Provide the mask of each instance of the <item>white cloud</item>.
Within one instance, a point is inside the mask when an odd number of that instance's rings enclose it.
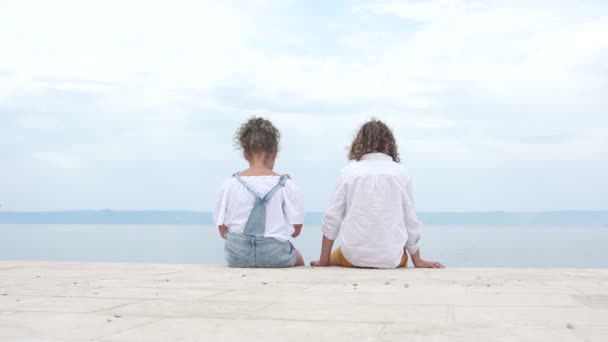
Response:
[[[194,1],[160,2],[126,1],[83,2],[82,1],[0,1],[0,121],[0,163],[11,165],[0,184],[0,193],[8,194],[13,209],[52,209],[88,207],[209,209],[217,181],[244,164],[231,147],[233,130],[249,115],[260,112],[272,118],[285,133],[280,165],[299,177],[314,210],[323,209],[337,169],[345,162],[345,148],[358,125],[372,115],[387,120],[396,130],[404,157],[422,184],[421,208],[427,210],[468,209],[551,208],[551,198],[541,196],[522,205],[514,194],[490,203],[474,196],[454,207],[452,200],[464,186],[442,183],[438,178],[451,178],[450,168],[466,167],[471,177],[481,179],[487,168],[501,168],[521,178],[521,183],[534,187],[536,182],[525,180],[525,170],[544,170],[566,175],[574,162],[608,173],[608,166],[597,157],[608,153],[605,88],[608,84],[608,6],[600,2],[534,1],[392,1],[332,3],[316,8],[289,1]],[[115,202],[110,193],[95,183],[104,179],[114,187],[123,187],[141,195]],[[36,186],[50,190],[34,202],[20,193],[38,176]],[[504,191],[498,175],[471,191]],[[61,188],[76,184],[84,190],[73,197],[53,197]],[[604,205],[599,196],[589,195],[582,208],[599,208]],[[423,195],[445,192],[446,200]],[[580,207],[575,200],[555,206]],[[595,179],[600,188],[608,188],[608,181]],[[35,169],[46,170],[47,175],[37,176]]]

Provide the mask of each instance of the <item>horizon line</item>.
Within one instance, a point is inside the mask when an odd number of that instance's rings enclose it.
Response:
[[[79,212],[162,212],[175,212],[208,213],[212,213],[214,210],[199,210],[177,209],[112,209],[108,208],[100,209],[78,209],[56,210],[2,210],[0,205],[0,213],[56,213]],[[558,213],[569,212],[574,213],[579,212],[608,212],[608,209],[552,209],[548,210],[419,210],[418,213],[444,213],[448,214],[471,213]],[[305,213],[324,213],[324,211],[312,210]]]

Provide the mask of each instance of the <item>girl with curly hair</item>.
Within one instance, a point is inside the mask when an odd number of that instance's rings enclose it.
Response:
[[[219,192],[214,213],[214,220],[219,230],[220,236],[225,239],[225,257],[229,267],[259,267],[266,268],[303,266],[305,261],[289,240],[291,236],[296,237],[301,233],[304,217],[303,201],[300,191],[288,175],[280,175],[273,170],[279,147],[280,132],[270,121],[259,117],[252,117],[239,128],[235,135],[235,147],[241,149],[244,157],[249,164],[248,168],[235,174],[224,182]]]
[[[331,265],[349,267],[384,268],[406,267],[409,253],[415,267],[432,268],[444,268],[441,263],[422,260],[418,245],[422,225],[416,214],[413,199],[412,179],[406,167],[400,164],[398,149],[393,133],[388,126],[381,121],[373,119],[361,127],[353,141],[348,154],[348,159],[352,162],[342,169],[330,207],[325,212],[322,225],[323,237],[320,259],[310,264],[314,266],[327,266]],[[332,246],[340,231],[341,235],[341,246],[332,251]]]

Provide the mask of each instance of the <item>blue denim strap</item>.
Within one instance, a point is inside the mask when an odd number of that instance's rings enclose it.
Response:
[[[265,202],[267,202],[279,189],[280,188],[284,186],[286,182],[286,177],[285,175],[281,175],[278,182],[262,199]]]
[[[268,201],[277,191],[281,187],[285,185],[286,180],[286,176],[282,175],[276,185],[263,197],[258,194],[250,185],[243,181],[239,175],[235,174],[235,178],[251,192],[255,195],[255,202],[244,229],[243,235],[263,236],[265,231],[266,211],[266,205]]]
[[[241,184],[258,198],[262,198],[264,196],[262,196],[257,192],[247,183],[237,174],[234,174],[234,176]]]

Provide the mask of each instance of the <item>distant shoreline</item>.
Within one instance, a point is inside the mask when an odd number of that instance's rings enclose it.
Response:
[[[12,211],[0,211],[0,224],[119,224],[164,225],[168,224],[179,225],[208,225],[213,224],[211,211],[166,211],[150,210],[134,211],[112,210],[79,210],[77,211],[40,211],[34,212]],[[510,212],[494,211],[472,212],[420,212],[419,216],[425,225],[468,226],[493,226],[526,225],[591,226],[603,226],[608,227],[608,211],[573,211]],[[323,213],[318,212],[311,212],[306,215],[305,224],[314,225],[320,225]]]

